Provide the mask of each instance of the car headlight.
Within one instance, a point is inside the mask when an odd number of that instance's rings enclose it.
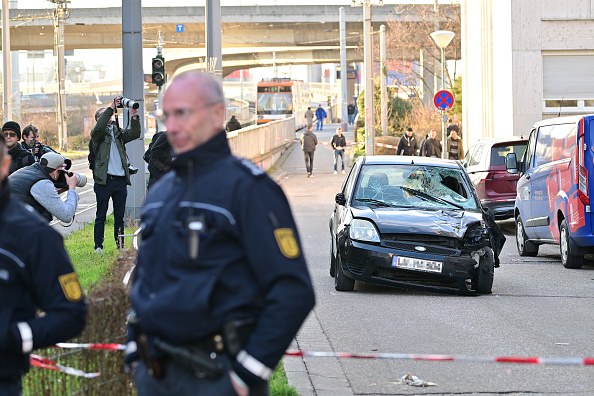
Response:
[[[379,234],[376,228],[373,223],[367,220],[358,219],[354,219],[351,223],[349,233],[350,238],[354,240],[364,241],[369,242],[380,242]]]

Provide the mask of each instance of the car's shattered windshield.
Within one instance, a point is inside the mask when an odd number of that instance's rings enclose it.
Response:
[[[431,166],[408,165],[369,165],[362,168],[354,194],[354,205],[378,207],[372,203],[380,201],[390,206],[412,208],[445,209],[450,210],[458,208],[460,209],[477,210],[477,204],[473,195],[462,174],[463,170]]]

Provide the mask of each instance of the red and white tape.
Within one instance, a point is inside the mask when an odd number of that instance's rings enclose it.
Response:
[[[594,365],[594,358],[576,358],[546,357],[477,357],[457,355],[441,355],[419,354],[382,353],[368,354],[357,354],[349,353],[327,352],[291,351],[286,351],[285,356],[314,357],[351,358],[364,359],[382,359],[405,360],[432,361],[453,361],[483,363],[508,363],[525,364],[548,365],[572,365],[583,366]]]
[[[572,365],[587,366],[594,365],[594,357],[588,357],[584,358],[576,357],[516,357],[512,356],[502,357],[489,357],[454,355],[418,354],[388,353],[354,353],[332,352],[304,351],[286,351],[285,356],[310,357],[324,357],[343,358],[366,359],[418,360],[421,361],[453,361],[483,363],[508,363],[525,364],[548,365]],[[88,343],[84,344],[70,343],[60,343],[55,346],[62,348],[76,348],[98,350],[105,350],[122,351],[126,349],[126,346],[121,344],[96,344]]]
[[[36,355],[30,355],[30,361],[31,365],[38,367],[61,372],[69,375],[81,377],[86,378],[95,378],[101,375],[101,372],[93,373],[87,373],[81,370],[66,366],[64,366],[52,360],[44,358],[40,356]]]

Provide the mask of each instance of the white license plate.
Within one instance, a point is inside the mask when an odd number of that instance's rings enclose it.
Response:
[[[412,270],[441,273],[442,269],[442,262],[429,260],[398,256],[393,256],[392,262],[392,266],[394,267]]]

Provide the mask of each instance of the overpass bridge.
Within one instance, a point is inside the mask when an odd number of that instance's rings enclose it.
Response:
[[[339,5],[276,5],[272,6],[222,6],[221,10],[223,47],[251,47],[318,46],[339,46]],[[144,46],[154,48],[157,44],[159,31],[164,35],[164,48],[202,48],[205,44],[205,7],[174,7],[146,7],[142,9]],[[65,49],[122,48],[121,36],[122,11],[120,7],[105,8],[71,8],[65,24]],[[52,49],[54,45],[53,35],[52,9],[10,9],[11,50],[37,50]],[[431,11],[433,5],[412,5],[396,10],[395,5],[371,6],[371,17],[374,31],[379,31],[379,26],[390,21],[412,23],[424,21],[418,16]],[[345,17],[347,36],[347,45],[358,45],[363,39],[362,7],[345,6]],[[460,7],[449,5],[440,5],[441,12],[453,18]],[[184,25],[184,32],[177,32],[176,25]]]

